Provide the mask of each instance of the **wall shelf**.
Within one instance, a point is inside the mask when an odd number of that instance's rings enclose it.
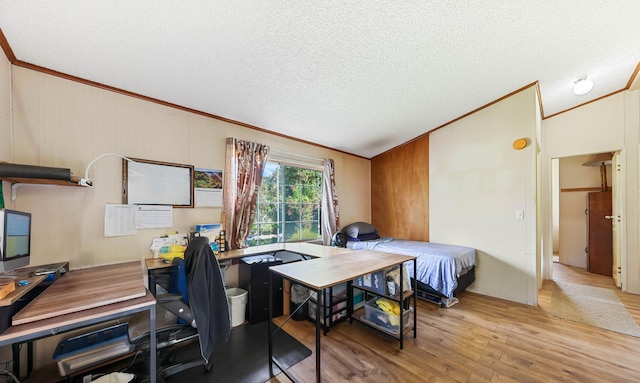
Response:
[[[8,182],[12,184],[12,191],[11,200],[15,201],[17,194],[17,190],[18,186],[25,185],[60,186],[80,186],[80,178],[73,175],[70,169],[29,165],[17,164],[0,161],[0,180]]]

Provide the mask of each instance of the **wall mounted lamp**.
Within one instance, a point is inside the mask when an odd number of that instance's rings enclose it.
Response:
[[[94,163],[98,160],[106,156],[115,156],[123,159],[129,161],[133,161],[129,158],[115,153],[105,153],[100,155],[90,162],[87,167],[85,173],[85,177],[80,180],[78,184],[82,186],[87,186],[92,187],[93,185],[93,180],[89,178],[88,173],[89,175],[89,170]]]

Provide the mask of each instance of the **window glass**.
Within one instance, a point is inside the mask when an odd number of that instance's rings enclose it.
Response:
[[[321,238],[320,225],[320,207],[322,196],[322,171],[280,163],[275,161],[269,161],[264,170],[262,183],[260,188],[255,220],[246,242],[247,246],[263,245],[279,242],[291,242],[315,240]]]

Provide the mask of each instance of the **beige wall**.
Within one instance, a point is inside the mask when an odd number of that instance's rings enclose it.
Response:
[[[359,219],[364,211],[369,218],[369,161],[363,159],[220,121],[77,83],[18,67],[13,67],[14,135],[12,162],[70,168],[78,175],[83,175],[90,161],[103,153],[112,152],[127,156],[169,162],[192,164],[198,167],[224,169],[225,138],[230,136],[262,142],[277,150],[321,158],[330,157],[335,160],[337,189],[341,204],[341,215],[344,220]],[[89,177],[94,179],[94,188],[25,186],[18,189],[18,196],[12,207],[33,212],[34,237],[32,265],[69,259],[72,269],[111,263],[143,259],[152,255],[148,249],[152,238],[173,230],[184,231],[196,223],[220,222],[220,208],[174,209],[174,229],[138,230],[138,235],[104,238],[103,233],[104,205],[121,203],[121,159],[112,156],[102,158],[91,167]]]
[[[537,304],[536,247],[536,120],[536,87],[531,87],[430,134],[429,200],[431,241],[465,245],[477,249],[478,258],[475,284],[470,286],[470,291],[527,304]],[[525,149],[517,151],[512,148],[513,140],[523,137],[528,138],[529,144]],[[517,209],[524,212],[524,220],[515,219]]]
[[[335,162],[337,190],[340,202],[341,220],[348,222],[370,219],[370,161],[353,156],[152,103],[15,66],[10,67],[3,57],[0,66],[0,89],[3,96],[0,100],[0,132],[5,138],[13,132],[14,142],[10,147],[4,139],[0,143],[0,159],[17,163],[69,168],[77,175],[83,176],[88,163],[102,153],[112,152],[133,157],[169,162],[191,164],[197,167],[224,169],[225,137],[233,137],[263,142],[280,151],[319,158],[333,158]],[[174,209],[174,227],[170,229],[139,230],[136,236],[103,237],[104,204],[121,203],[122,172],[120,158],[109,156],[98,160],[90,169],[89,177],[94,179],[94,187],[36,186],[20,186],[15,203],[10,200],[10,187],[5,185],[5,201],[8,208],[30,211],[33,215],[32,265],[68,260],[72,269],[143,259],[152,255],[149,249],[152,238],[168,232],[185,231],[195,223],[220,222],[220,208]],[[38,343],[36,361],[49,361],[58,338]],[[9,76],[11,72],[13,81],[13,129],[9,128]],[[237,268],[233,267],[227,273],[229,287],[237,284]]]
[[[626,242],[621,250],[622,282],[622,290],[634,293],[640,293],[640,258],[638,251],[638,216],[637,211],[639,191],[638,182],[639,171],[638,164],[638,131],[640,127],[640,98],[637,91],[632,92],[621,92],[600,100],[547,119],[543,120],[542,151],[543,229],[545,252],[543,272],[546,279],[552,278],[551,256],[552,232],[551,214],[552,210],[551,197],[551,159],[594,153],[621,151],[621,174],[624,191],[623,210],[621,228],[626,234]]]
[[[0,54],[0,137],[3,137],[0,140],[0,161],[5,161],[9,159],[11,146],[10,133],[10,98],[11,88],[10,84],[11,78],[11,66],[4,54]]]
[[[587,235],[587,216],[585,212],[588,191],[578,190],[567,190],[565,189],[601,188],[600,168],[595,166],[583,166],[582,164],[588,161],[589,155],[560,158],[559,163],[559,184],[560,190],[565,190],[560,192],[559,205],[559,253],[560,263],[582,268],[587,268],[587,254],[584,249],[588,246]],[[607,165],[607,185],[611,186],[611,165]]]

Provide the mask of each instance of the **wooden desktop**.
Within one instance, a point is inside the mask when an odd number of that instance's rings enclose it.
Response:
[[[65,332],[124,317],[143,311],[149,311],[151,334],[155,334],[156,299],[144,286],[142,266],[139,261],[120,264],[109,265],[69,271],[36,297],[25,307],[13,316],[12,325],[0,335],[0,346],[28,342]],[[150,361],[149,369],[151,382],[156,382],[156,336],[150,336]],[[19,369],[14,363],[14,371],[19,373]],[[6,296],[10,301],[14,297]]]

